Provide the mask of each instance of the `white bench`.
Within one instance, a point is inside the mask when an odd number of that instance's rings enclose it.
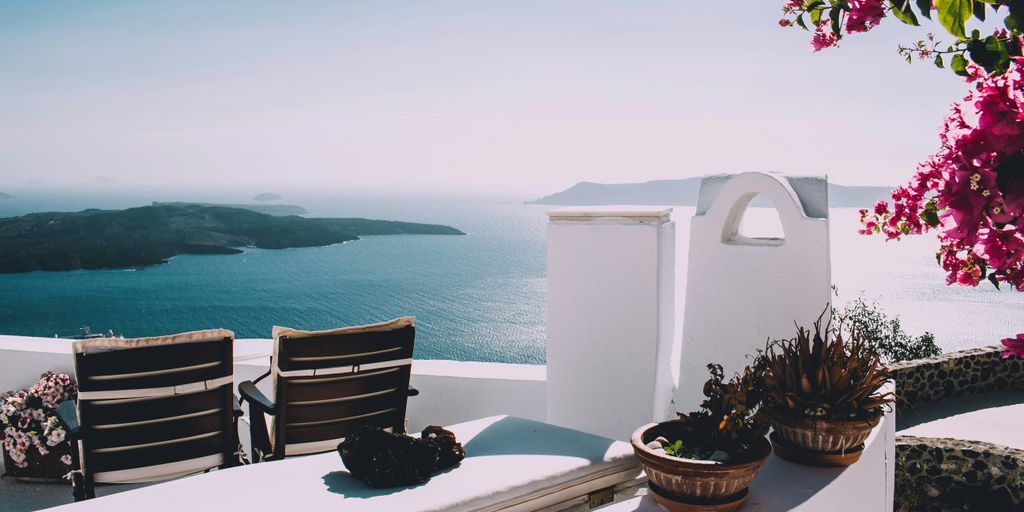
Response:
[[[449,426],[466,450],[466,457],[460,466],[437,474],[428,482],[419,486],[388,489],[373,489],[348,475],[338,454],[333,452],[215,471],[52,509],[70,512],[103,511],[174,511],[231,510],[244,511],[267,510],[294,512],[305,510],[382,511],[515,511],[588,509],[590,498],[597,504],[612,496],[620,500],[633,496],[637,487],[644,482],[642,472],[629,444],[573,430],[509,416],[496,416]]]

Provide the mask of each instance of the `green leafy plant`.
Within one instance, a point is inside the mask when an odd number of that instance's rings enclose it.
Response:
[[[864,341],[870,349],[878,352],[884,362],[889,363],[936,356],[943,352],[935,342],[934,335],[928,332],[916,337],[907,334],[902,328],[899,316],[888,316],[877,302],[868,300],[862,295],[840,309],[833,309],[833,318],[843,332],[847,332]]]
[[[684,452],[682,440],[677,440],[672,444],[663,448],[667,455],[681,457],[685,457]]]
[[[879,389],[888,380],[888,370],[883,366],[879,354],[860,336],[855,335],[845,338],[840,330],[833,332],[827,325],[823,331],[820,317],[812,331],[799,327],[795,339],[771,341],[754,365],[764,368],[765,399],[764,404],[768,411],[776,411],[794,415],[826,419],[867,419],[880,415],[895,398],[891,393],[880,393]]]
[[[763,370],[756,365],[761,360],[755,360],[755,366],[749,366],[725,382],[723,367],[717,364],[708,364],[710,376],[703,388],[705,399],[698,411],[678,415],[684,427],[682,438],[677,440],[666,448],[666,454],[695,459],[708,459],[716,452],[725,452],[731,460],[744,458],[758,440],[767,435],[768,425],[756,412],[764,397]]]

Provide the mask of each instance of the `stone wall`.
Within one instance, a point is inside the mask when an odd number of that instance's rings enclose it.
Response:
[[[1014,384],[1024,382],[1024,359],[1016,357],[1002,359],[1003,346],[990,346],[945,354],[934,357],[902,362],[890,366],[892,376],[896,383],[896,392],[899,398],[897,408],[941,400],[958,396],[983,393],[1011,388]]]
[[[896,512],[962,510],[1020,510],[1024,505],[1024,451],[984,442],[953,439],[898,436],[896,446]]]

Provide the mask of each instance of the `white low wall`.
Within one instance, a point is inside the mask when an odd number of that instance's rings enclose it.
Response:
[[[448,425],[482,417],[505,414],[543,421],[546,414],[546,371],[545,366],[472,362],[416,360],[413,365],[412,386],[420,391],[420,395],[409,400],[408,416],[410,431],[418,431],[428,425]],[[0,392],[27,388],[36,382],[41,373],[52,370],[73,375],[72,340],[0,335]],[[271,349],[271,339],[240,339],[235,342],[234,372],[236,384],[245,380],[253,380],[267,371]],[[270,397],[270,381],[266,379],[258,385]]]

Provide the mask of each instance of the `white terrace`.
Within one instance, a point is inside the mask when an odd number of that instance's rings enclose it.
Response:
[[[830,276],[826,180],[751,173],[706,180],[688,240],[688,270],[677,279],[675,224],[670,209],[643,207],[576,208],[553,210],[549,215],[547,366],[423,360],[413,362],[412,386],[421,392],[409,400],[408,421],[412,433],[430,424],[457,425],[456,431],[468,437],[467,454],[487,448],[471,439],[481,430],[479,419],[505,415],[558,425],[620,441],[606,446],[609,454],[621,449],[635,427],[696,407],[708,362],[721,362],[730,374],[768,337],[790,336],[794,320],[809,326],[830,300]],[[337,510],[444,509],[446,484],[438,478],[418,489],[413,501],[400,501],[404,491],[385,497],[326,494],[331,485],[327,478],[301,481],[267,475],[273,468],[299,468],[304,463],[287,460],[210,473],[112,495],[125,489],[112,486],[98,488],[100,498],[67,508],[73,510],[118,510],[143,506],[151,510],[178,509],[182,493],[209,492],[214,483],[236,482],[238,488],[219,488],[223,505],[246,509],[237,500],[249,500],[249,507],[259,509],[257,497],[274,493],[275,481],[303,491],[289,496],[295,505],[337,503]],[[773,457],[753,485],[745,510],[876,511],[893,510],[894,422],[890,413],[875,430],[860,462],[846,469],[827,469],[799,466]],[[72,371],[71,340],[0,336],[0,389],[24,389],[46,370]],[[586,510],[591,487],[574,496],[563,493],[530,503],[510,495],[511,479],[528,477],[511,471],[505,480],[458,477],[477,504],[495,495],[496,509],[529,510],[540,508]],[[29,510],[71,502],[70,486],[4,481],[0,486],[0,510]],[[745,238],[739,229],[744,211],[757,193],[769,197],[778,209],[785,238]],[[267,371],[271,347],[268,339],[241,339],[235,341],[235,382],[253,379]],[[540,473],[574,458],[573,447],[553,443],[529,453],[500,453],[501,461],[519,460]],[[607,511],[660,510],[641,490],[619,486],[615,503],[603,506]]]

